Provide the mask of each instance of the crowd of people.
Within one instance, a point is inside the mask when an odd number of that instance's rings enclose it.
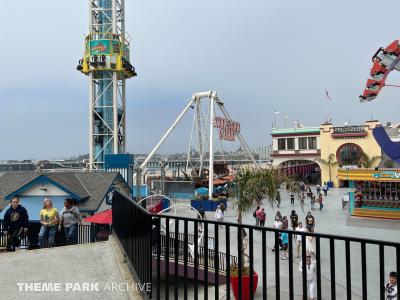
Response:
[[[66,244],[76,244],[78,241],[78,224],[82,224],[82,220],[81,215],[75,201],[71,198],[65,199],[64,206],[59,213],[53,205],[51,198],[45,198],[43,202],[43,207],[40,212],[39,217],[41,227],[38,235],[39,245],[41,248],[54,246],[56,234],[63,229],[66,239]],[[20,246],[20,239],[27,234],[29,227],[29,216],[27,211],[20,203],[20,199],[17,197],[13,197],[10,202],[10,206],[7,210],[4,216],[4,222],[3,233],[7,239],[8,250],[13,251]]]

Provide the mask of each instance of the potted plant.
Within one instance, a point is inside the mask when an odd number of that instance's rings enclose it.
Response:
[[[276,195],[279,193],[279,186],[284,182],[290,182],[291,179],[284,174],[281,170],[275,167],[271,167],[264,169],[258,169],[244,168],[240,169],[236,175],[235,182],[237,198],[234,204],[238,212],[238,223],[242,225],[242,220],[243,214],[248,212],[252,209],[264,199],[266,199],[271,205],[275,204]],[[250,298],[250,276],[253,275],[253,283],[252,292],[255,293],[258,285],[258,274],[254,270],[250,270],[249,266],[245,264],[245,258],[249,258],[245,252],[247,248],[247,235],[244,229],[241,235],[242,245],[240,253],[237,254],[241,256],[241,265],[231,265],[230,280],[233,292],[237,300],[245,300]],[[239,273],[239,267],[241,269],[242,293],[241,297],[238,293]],[[289,183],[289,187],[294,185]]]
[[[235,297],[235,299],[240,299],[245,300],[250,299],[250,268],[247,266],[243,267],[241,276],[242,278],[242,295],[240,298],[239,291],[239,268],[237,264],[233,264],[235,265],[231,265],[230,274],[230,280],[232,288],[233,293]],[[258,284],[258,274],[253,269],[253,290],[252,288],[253,295],[255,294]]]

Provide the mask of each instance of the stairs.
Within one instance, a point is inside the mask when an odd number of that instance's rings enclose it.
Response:
[[[379,209],[359,208],[354,208],[352,215],[352,216],[361,217],[378,218],[385,219],[389,219],[400,220],[400,210],[398,209],[387,209],[389,210]]]

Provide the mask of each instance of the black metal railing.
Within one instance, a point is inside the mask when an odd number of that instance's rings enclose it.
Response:
[[[114,193],[113,204],[113,226],[116,236],[123,246],[141,283],[151,283],[152,289],[145,294],[150,298],[203,299],[233,299],[231,292],[238,294],[236,299],[294,299],[300,296],[305,300],[312,296],[317,299],[385,299],[385,285],[389,272],[396,271],[400,275],[400,243],[325,234],[310,233],[230,223],[220,223],[215,221],[194,219],[172,215],[152,215],[132,201],[118,193]],[[288,235],[288,250],[280,250],[280,238],[284,233]],[[207,241],[211,234],[214,239],[214,249],[210,253]],[[200,241],[198,229],[201,223],[205,236]],[[255,284],[258,279],[258,287],[255,296],[250,288]],[[189,235],[193,235],[193,244],[189,243]],[[300,259],[296,258],[298,246],[300,250]],[[225,271],[221,267],[221,260],[225,261]],[[237,256],[237,261],[232,260],[232,255]],[[244,246],[244,255],[240,255]],[[310,265],[307,256],[311,256]],[[245,268],[236,268],[244,264]],[[315,289],[310,288],[315,282]],[[171,232],[184,234],[176,235]],[[153,269],[154,275],[150,276]]]
[[[110,226],[106,225],[97,225],[93,224],[91,225],[78,225],[77,236],[78,244],[84,244],[94,242],[107,240],[111,232]],[[28,226],[28,232],[26,233],[21,232],[19,238],[20,244],[20,248],[29,249],[34,249],[39,248],[39,241],[38,236],[40,231],[41,225],[39,222],[30,222]],[[4,221],[0,219],[0,249],[5,250],[10,246],[10,237],[4,234],[5,229],[4,226]],[[65,234],[63,230],[56,232],[55,241],[55,246],[64,246],[67,244]]]
[[[364,126],[353,126],[354,125],[350,126],[338,127],[333,127],[333,134],[340,134],[357,133],[365,133],[366,131]]]
[[[222,273],[226,273],[227,268],[226,261],[226,253],[218,252],[213,249],[207,249],[208,254],[205,254],[206,248],[199,246],[199,267],[203,269],[206,264],[205,257],[208,257],[208,261],[207,264],[209,269],[215,269],[215,262],[214,257],[218,254],[218,264],[219,262],[218,270]],[[169,257],[174,259],[175,255],[175,247],[178,242],[178,261],[183,263],[185,259],[184,249],[185,245],[184,236],[181,232],[178,236],[178,239],[175,239],[174,232],[170,232],[170,238],[168,239],[169,245]],[[165,234],[160,234],[161,242],[161,251],[160,256],[165,259],[165,255],[167,246],[167,239]],[[189,254],[186,258],[187,264],[194,264],[194,257],[189,250]],[[194,235],[188,234],[188,237],[192,236],[192,239],[188,238],[186,243],[190,245],[194,244]],[[234,264],[237,264],[237,257],[231,255],[230,261]],[[152,251],[153,256],[157,256],[157,248],[153,246]],[[209,246],[211,245],[209,242]]]
[[[113,198],[112,206],[113,230],[115,235],[118,239],[128,258],[132,272],[136,280],[142,283],[147,284],[152,282],[152,234],[153,230],[152,221],[152,215],[147,212],[142,206],[138,205],[131,200],[126,198],[117,192],[115,192]],[[147,292],[151,297],[151,289]]]

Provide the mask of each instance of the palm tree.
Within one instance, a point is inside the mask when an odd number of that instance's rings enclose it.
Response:
[[[327,160],[320,158],[315,159],[315,161],[323,164],[324,165],[328,166],[329,170],[329,181],[332,181],[331,174],[331,167],[338,165],[338,161],[335,160],[335,156],[332,152],[330,155],[329,153]]]
[[[259,169],[243,168],[239,170],[235,177],[235,181],[237,190],[237,198],[234,204],[238,211],[238,223],[242,225],[242,218],[244,213],[248,212],[264,199],[266,199],[272,207],[275,203],[275,199],[281,184],[286,183],[290,190],[296,191],[296,185],[293,179],[289,177],[276,167],[271,167],[264,169]],[[248,268],[244,268],[245,247],[242,247],[241,254],[240,252],[242,264],[241,268],[244,272],[249,273]],[[241,239],[243,246],[245,237],[242,233]]]
[[[376,161],[382,158],[381,156],[376,156],[370,157],[365,153],[364,152],[361,154],[361,158],[360,162],[362,167],[366,168],[370,168],[374,165]]]

